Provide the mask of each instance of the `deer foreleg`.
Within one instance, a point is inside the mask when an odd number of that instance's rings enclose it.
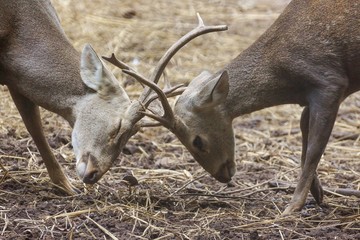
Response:
[[[75,194],[78,190],[74,187],[73,187],[64,173],[52,152],[44,135],[41,122],[40,114],[38,106],[15,90],[9,89],[11,94],[12,98],[16,105],[28,131],[32,137],[42,157],[52,182],[68,194]]]
[[[302,145],[301,166],[302,171],[303,169],[305,164],[307,148],[308,144],[309,128],[309,107],[305,107],[302,113],[300,125],[302,134]],[[315,174],[310,189],[310,191],[313,196],[318,204],[321,204],[323,200],[324,193],[319,179],[317,175],[318,174]]]
[[[319,181],[316,175],[316,170],[321,157],[324,151],[330,136],[336,117],[339,106],[341,96],[333,88],[333,92],[321,92],[313,93],[308,109],[305,109],[302,118],[301,128],[302,128],[304,140],[303,152],[302,159],[302,169],[299,181],[296,188],[292,199],[290,203],[283,213],[285,215],[301,209],[305,203],[309,191],[310,189],[317,200],[322,200],[322,189]],[[309,119],[307,127],[306,119]]]

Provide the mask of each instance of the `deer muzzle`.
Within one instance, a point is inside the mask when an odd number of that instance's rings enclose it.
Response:
[[[221,165],[219,170],[214,174],[213,175],[214,178],[220,182],[225,183],[226,183],[230,182],[236,171],[235,164],[234,162],[230,160],[225,163]]]
[[[101,178],[102,174],[100,174],[99,169],[97,162],[98,162],[96,158],[91,154],[87,153],[88,154],[84,154],[80,161],[77,164],[76,168],[78,175],[83,182],[89,184],[93,184],[95,183]]]

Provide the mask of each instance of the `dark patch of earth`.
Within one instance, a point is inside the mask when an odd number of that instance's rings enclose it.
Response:
[[[131,189],[119,179],[109,178],[108,173],[95,188],[84,189],[74,174],[74,163],[67,162],[57,153],[57,158],[83,193],[76,196],[66,196],[52,186],[40,161],[38,170],[29,168],[27,161],[21,158],[29,158],[29,149],[36,153],[36,148],[31,140],[19,140],[10,130],[8,135],[0,135],[1,164],[5,168],[1,171],[0,196],[0,239],[91,239],[110,238],[103,228],[119,239],[137,239],[141,236],[146,239],[155,239],[166,235],[165,239],[181,239],[181,231],[187,231],[198,224],[199,233],[192,233],[192,239],[279,239],[279,230],[285,239],[360,239],[358,218],[350,225],[321,226],[321,221],[330,217],[335,208],[324,205],[320,208],[310,200],[296,221],[282,221],[270,223],[257,228],[250,225],[262,218],[273,219],[279,216],[270,214],[276,211],[275,204],[282,209],[292,194],[282,191],[270,191],[249,196],[236,198],[236,194],[229,198],[221,196],[217,197],[208,197],[205,189],[214,190],[223,188],[224,184],[218,183],[209,176],[205,176],[192,187],[187,188],[172,197],[169,193],[169,188],[173,191],[182,187],[182,184],[170,179],[163,179],[167,185],[155,185],[144,181]],[[152,142],[141,139],[136,142],[136,137],[127,146],[127,155],[120,156],[119,160],[127,167],[138,166],[136,167],[156,168],[154,158],[157,148]],[[252,183],[270,179],[278,169],[269,169],[257,162],[238,167],[240,174],[235,180]],[[69,147],[69,134],[61,132],[48,136],[52,148]],[[189,156],[185,165],[169,163],[171,169],[185,169],[189,171],[199,171],[197,165]],[[129,170],[125,168],[115,168],[113,174],[126,175]],[[140,147],[146,151],[150,157],[139,161]],[[183,149],[172,146],[168,148],[180,157],[183,153]],[[350,210],[339,213],[342,218],[358,214]],[[203,220],[214,215],[206,226],[207,231],[201,231]],[[254,215],[253,222],[241,217],[243,212]],[[231,191],[236,189],[230,184],[226,190]],[[306,224],[305,217],[314,221]],[[147,219],[148,223],[143,223],[141,219]],[[217,218],[215,213],[221,213]],[[9,170],[6,175],[4,169]],[[155,226],[150,229],[149,224]]]

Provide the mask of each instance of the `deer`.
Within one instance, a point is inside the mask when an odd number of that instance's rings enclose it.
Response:
[[[73,129],[71,135],[71,141],[76,161],[76,172],[84,184],[95,184],[112,166],[130,137],[136,133],[142,126],[140,121],[143,116],[144,107],[156,99],[149,89],[145,89],[141,99],[132,101],[115,77],[100,59],[90,44],[86,44],[81,53],[77,52],[70,42],[61,26],[56,12],[49,0],[35,1],[29,1],[25,0],[13,1],[0,0],[0,84],[6,86],[21,116],[26,128],[30,134],[44,162],[50,178],[53,183],[66,194],[72,195],[81,192],[73,186],[57,161],[46,139],[42,126],[39,106],[57,114],[65,119]],[[198,36],[211,32],[226,30],[226,26],[208,26],[200,25],[183,37],[180,42],[174,44],[162,59],[154,73],[154,79],[158,80],[164,68],[173,55],[186,43]],[[180,85],[164,89],[165,97],[176,96],[182,92]]]
[[[61,26],[56,12],[49,0],[37,1],[30,1],[24,0],[14,1],[0,0],[0,84],[7,86],[9,92],[44,162],[52,182],[65,193],[72,195],[78,193],[78,189],[73,186],[57,161],[44,135],[39,108],[42,107],[63,117],[73,129],[72,134],[72,143],[77,163],[77,172],[82,182],[90,184],[96,182],[110,167],[120,153],[120,141],[114,141],[118,132],[124,110],[129,106],[131,102],[126,93],[107,68],[88,68],[80,74],[80,67],[86,67],[87,59],[91,59],[93,50],[90,45],[86,45],[82,53],[77,52],[70,42]],[[98,75],[83,81],[81,75],[86,75],[88,71],[92,71]]]
[[[205,71],[193,79],[177,100],[172,109],[163,91],[158,86],[135,71],[124,68],[123,71],[154,90],[162,103],[163,115],[147,109],[143,113],[171,131],[189,151],[196,161],[216,179],[222,183],[230,182],[236,171],[234,156],[234,133],[232,125],[233,120],[239,116],[273,106],[288,104],[298,104],[303,107],[300,123],[302,138],[302,149],[299,179],[292,198],[282,214],[287,215],[303,209],[309,191],[319,205],[323,202],[323,189],[317,174],[317,167],[328,142],[334,125],[340,104],[347,97],[360,89],[360,20],[359,16],[360,6],[359,1],[345,0],[328,1],[324,0],[292,0],[275,21],[258,39],[223,68],[214,74]]]

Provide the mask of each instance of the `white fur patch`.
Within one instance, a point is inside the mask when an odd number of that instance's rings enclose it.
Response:
[[[77,164],[76,169],[79,176],[82,177],[84,176],[86,169],[87,166],[86,165],[84,162],[81,162]]]

